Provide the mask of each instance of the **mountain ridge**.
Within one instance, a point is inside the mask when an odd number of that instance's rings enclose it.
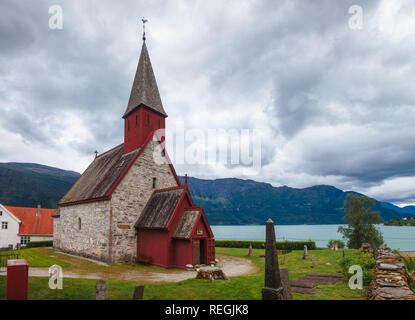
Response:
[[[277,224],[340,224],[344,215],[343,202],[347,193],[352,191],[343,191],[333,186],[327,185],[318,185],[305,188],[294,188],[286,186],[275,187],[268,183],[234,178],[204,179],[189,177],[189,189],[196,205],[203,206],[210,224],[229,225],[238,225],[263,224],[268,218],[272,218]],[[57,203],[78,178],[80,174],[76,172],[33,163],[26,163],[11,162],[7,163],[0,163],[0,203],[7,205],[35,207],[39,201],[43,207],[56,208]],[[405,217],[415,213],[415,206],[410,206],[407,211],[390,203],[377,201],[373,209],[380,212],[383,218],[387,221],[395,217]],[[184,184],[184,177],[179,178]]]

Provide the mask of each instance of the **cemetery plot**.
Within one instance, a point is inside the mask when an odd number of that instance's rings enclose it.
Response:
[[[320,290],[314,290],[313,288],[319,285],[332,285],[343,278],[342,274],[320,273],[311,273],[295,280],[291,280],[290,283],[292,292],[295,292],[303,294],[320,294],[323,292]]]

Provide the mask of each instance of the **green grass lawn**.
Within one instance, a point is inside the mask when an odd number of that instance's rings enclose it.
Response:
[[[15,254],[19,254],[21,259],[25,259],[31,267],[49,267],[55,264],[57,264],[63,267],[69,267],[70,263],[59,259],[53,255],[45,254],[45,253],[48,248],[27,248],[29,249],[24,249],[12,251],[1,252],[0,255]]]
[[[145,283],[144,299],[166,299],[215,300],[219,299],[242,300],[261,299],[261,290],[264,284],[264,258],[258,257],[264,253],[264,249],[253,249],[254,257],[247,257],[247,249],[229,248],[217,248],[216,253],[242,257],[250,259],[259,266],[259,271],[250,275],[230,278],[227,282],[222,280],[212,281],[191,279],[175,283]],[[335,273],[340,272],[339,262],[343,253],[326,250],[314,250],[309,252],[310,259],[302,260],[302,251],[294,251],[286,255],[284,266],[280,264],[281,268],[288,268],[291,279],[295,279],[311,272],[326,272]],[[94,299],[94,288],[97,280],[77,279],[64,278],[63,290],[50,290],[48,286],[48,278],[29,277],[29,299]],[[325,299],[329,300],[342,299],[364,299],[364,291],[354,290],[349,289],[346,281],[341,281],[336,284],[329,286],[320,286],[316,287],[323,292],[319,295],[306,295],[293,293],[294,299]],[[109,299],[131,299],[135,286],[140,284],[134,282],[111,280],[106,280]],[[1,276],[0,281],[0,299],[5,299],[5,277]],[[311,259],[312,255],[316,256],[317,268],[313,269]],[[346,251],[346,254],[356,254],[356,251]],[[132,268],[131,264],[124,267]],[[283,259],[280,255],[280,263]],[[43,257],[38,259],[43,261]]]

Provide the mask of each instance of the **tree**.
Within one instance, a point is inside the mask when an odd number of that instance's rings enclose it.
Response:
[[[361,247],[362,243],[370,243],[372,248],[377,248],[384,243],[382,233],[374,225],[382,222],[383,220],[379,212],[370,210],[375,204],[375,200],[370,198],[352,193],[348,193],[344,202],[344,208],[347,213],[343,218],[344,221],[349,222],[347,227],[339,226],[338,232],[342,233],[344,237],[348,239],[348,248],[357,249]]]

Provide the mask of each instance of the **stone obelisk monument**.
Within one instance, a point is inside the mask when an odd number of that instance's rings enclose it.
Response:
[[[280,275],[276,245],[274,223],[270,218],[266,224],[266,243],[265,247],[266,251],[265,256],[265,285],[262,290],[262,300],[283,300],[283,289]]]

